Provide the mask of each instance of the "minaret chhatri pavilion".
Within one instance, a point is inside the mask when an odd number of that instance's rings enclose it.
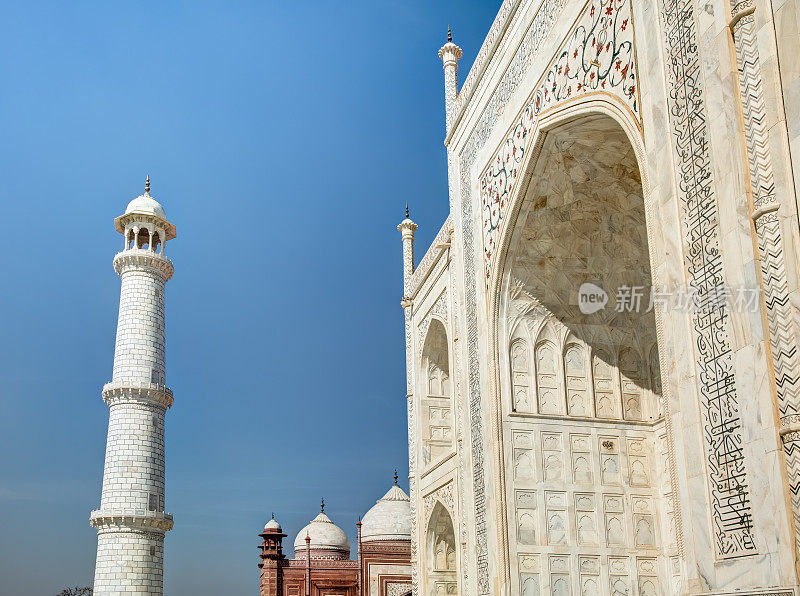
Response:
[[[129,202],[124,214],[115,219],[115,229],[124,236],[124,248],[114,257],[113,266],[121,278],[121,292],[112,381],[104,386],[102,396],[110,410],[100,509],[91,512],[90,523],[99,531],[94,586],[94,596],[129,593],[163,595],[163,548],[165,532],[173,527],[172,516],[164,512],[165,486],[164,424],[166,411],[173,403],[172,391],[165,385],[165,284],[173,276],[173,264],[164,254],[165,242],[176,237],[176,227],[167,220],[163,207],[149,194],[150,183],[148,175],[144,194]]]

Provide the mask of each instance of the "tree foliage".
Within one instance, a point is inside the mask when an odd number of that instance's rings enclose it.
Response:
[[[66,588],[60,591],[56,596],[92,596],[94,590],[90,587],[76,587],[70,588]]]

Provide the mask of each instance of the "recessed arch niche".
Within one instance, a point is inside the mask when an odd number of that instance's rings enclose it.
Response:
[[[437,318],[432,318],[428,327],[423,347],[420,373],[419,378],[423,381],[421,407],[423,463],[427,465],[437,461],[453,450],[453,427],[452,382],[450,370],[448,338],[444,324]]]
[[[517,527],[509,543],[509,560],[546,550],[538,548],[553,541],[582,555],[604,559],[621,545],[634,546],[654,557],[663,555],[663,524],[656,505],[662,498],[656,480],[656,431],[663,423],[660,399],[661,389],[655,313],[649,306],[652,283],[644,193],[636,153],[625,131],[612,118],[595,114],[557,125],[544,133],[516,198],[498,252],[497,272],[490,289],[490,302],[498,306],[492,324],[498,364],[500,423],[508,428],[503,459],[514,463],[504,468],[506,519]],[[532,545],[521,539],[532,533],[523,525],[525,511],[518,508],[517,495],[529,491],[542,495],[538,520],[543,538]],[[522,569],[512,581],[519,593],[532,592],[544,577]],[[599,309],[580,302],[587,283],[608,296]],[[635,494],[642,508],[633,527],[627,524],[627,502]],[[517,443],[534,446],[527,471],[515,456]],[[633,301],[616,302],[624,288],[635,288]],[[612,502],[605,497],[608,493],[627,496]],[[579,494],[584,498],[572,504],[570,494]]]

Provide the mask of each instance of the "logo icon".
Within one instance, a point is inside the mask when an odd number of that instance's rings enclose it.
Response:
[[[602,288],[592,283],[588,282],[582,284],[578,291],[578,302],[579,310],[584,314],[593,314],[600,310],[604,309],[608,301],[608,295]]]

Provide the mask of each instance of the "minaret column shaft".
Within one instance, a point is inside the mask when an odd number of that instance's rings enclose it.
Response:
[[[112,382],[138,385],[151,383],[164,385],[165,381],[165,327],[164,294],[166,280],[161,272],[134,265],[125,265],[120,269],[121,283],[121,290]]]
[[[173,525],[172,516],[165,513],[165,415],[173,400],[171,391],[165,384],[165,285],[173,273],[172,262],[152,250],[154,230],[167,230],[160,239],[162,245],[176,234],[174,227],[163,218],[163,209],[151,198],[146,190],[145,194],[132,201],[126,213],[116,220],[117,228],[126,238],[133,232],[133,248],[126,242],[124,250],[116,255],[113,264],[121,279],[121,289],[112,381],[104,386],[102,396],[109,408],[109,420],[100,509],[92,512],[89,522],[99,531],[94,586],[94,596],[133,594],[163,596],[164,535]],[[140,230],[149,236],[148,249],[137,248]]]

